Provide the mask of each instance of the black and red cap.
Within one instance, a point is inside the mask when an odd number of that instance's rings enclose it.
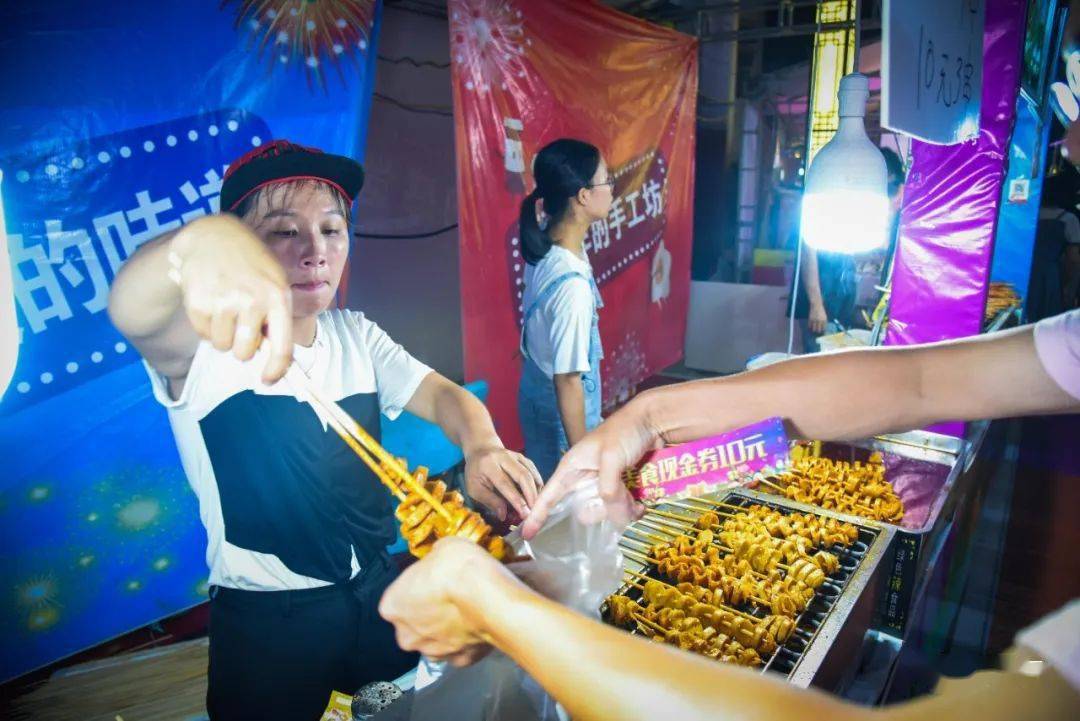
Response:
[[[232,211],[246,198],[259,189],[272,184],[297,180],[318,180],[328,183],[351,202],[355,200],[363,185],[364,173],[362,165],[351,158],[325,153],[320,150],[281,140],[275,140],[264,144],[243,155],[231,164],[225,174],[220,195],[220,206],[223,211]]]

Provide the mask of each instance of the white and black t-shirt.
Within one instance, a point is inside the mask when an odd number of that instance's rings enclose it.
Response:
[[[171,398],[165,378],[148,366],[156,398],[166,406],[186,475],[199,500],[200,514],[208,535],[209,584],[239,589],[268,591],[312,588],[347,581],[395,539],[390,496],[375,476],[296,393],[287,380],[266,387],[259,378],[266,359],[261,353],[245,364],[203,342],[198,348],[179,399]],[[314,345],[294,348],[294,360],[323,394],[334,399],[373,436],[379,439],[380,411],[392,419],[400,413],[431,369],[414,358],[362,313],[334,309],[319,315]]]

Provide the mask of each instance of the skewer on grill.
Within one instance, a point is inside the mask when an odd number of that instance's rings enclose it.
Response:
[[[669,568],[664,570],[664,561],[656,558],[624,547],[624,553],[629,557],[644,563],[651,563],[657,566],[658,570],[676,580],[698,586],[703,586],[717,593],[722,593],[724,599],[736,604],[749,601],[769,610],[775,615],[792,616],[805,609],[809,601],[804,594],[791,591],[774,591],[748,576],[734,576],[721,571],[718,575],[713,576],[703,571],[699,574],[694,571],[703,569],[684,568],[685,573]],[[771,593],[772,599],[767,601],[760,593]]]
[[[813,565],[801,560],[785,578],[765,577],[757,579],[745,561],[729,556],[722,558],[712,553],[707,540],[692,541],[684,536],[674,541],[643,532],[638,529],[630,529],[635,533],[659,541],[654,547],[628,538],[623,539],[644,546],[648,552],[647,556],[660,572],[679,581],[688,581],[698,585],[706,585],[711,589],[722,588],[728,599],[734,603],[741,603],[741,599],[749,599],[768,607],[776,613],[791,615],[806,608],[815,595],[814,589],[801,578],[804,569],[821,574]],[[765,596],[772,597],[771,601],[764,601]]]
[[[812,454],[805,454],[795,457],[789,469],[769,479],[767,485],[785,497],[802,502],[887,522],[898,522],[903,519],[904,511],[903,503],[885,477],[885,469],[879,454],[874,453],[867,462],[835,460]]]
[[[812,485],[814,481],[812,477],[790,472],[782,476],[778,476],[773,479],[777,482],[767,484],[779,494],[791,499],[815,505],[822,505],[813,496],[811,490],[804,488],[803,478]],[[877,513],[875,510],[861,502],[862,496],[853,496],[843,497],[838,494],[838,499],[842,499],[843,503],[836,503],[837,508],[831,509],[843,512],[853,512],[868,517],[876,517]]]
[[[654,557],[629,549],[623,549],[627,556],[643,563],[653,563],[661,574],[679,582],[705,588],[727,603],[738,605],[749,601],[777,615],[793,616],[806,609],[813,597],[813,591],[801,584],[792,588],[786,588],[783,581],[759,581],[748,575],[732,574],[718,568],[707,569],[694,565],[692,558],[680,561],[673,559],[658,560]]]
[[[684,533],[699,533],[703,531],[711,532],[710,528],[719,528],[722,541],[724,534],[736,533],[748,534],[777,549],[789,563],[805,558],[816,566],[825,574],[834,574],[840,569],[839,560],[835,555],[823,550],[810,554],[802,544],[796,542],[789,537],[778,538],[769,534],[767,528],[747,517],[731,518],[723,526],[709,523],[685,525],[683,520],[674,521],[654,520],[650,517],[656,516],[660,519],[671,518],[680,518],[675,514],[668,514],[663,512],[651,511],[637,523],[668,533],[669,523]],[[744,526],[743,528],[729,527],[732,522]],[[718,544],[722,549],[730,551],[731,547]],[[807,541],[806,537],[800,535],[796,537]],[[704,513],[700,520],[707,518]],[[700,528],[703,524],[708,528]],[[828,583],[827,579],[821,585]]]
[[[712,512],[718,515],[743,515],[764,520],[770,519],[785,520],[810,527],[818,527],[843,537],[842,545],[848,545],[857,539],[858,529],[852,524],[831,518],[817,516],[811,513],[801,513],[797,512],[783,513],[767,506],[755,503],[747,506],[740,506],[717,501],[713,502],[691,497],[684,500],[670,501],[671,504],[697,512]],[[717,506],[728,509],[735,513],[725,513],[718,511]],[[700,504],[705,507],[687,505],[687,502]]]
[[[761,523],[773,537],[798,535],[818,545],[827,547],[835,545],[849,546],[858,539],[858,529],[852,524],[830,518],[825,518],[806,513],[783,513],[764,506],[755,504],[747,507],[740,507],[718,502],[715,506],[699,499],[692,498],[687,500],[705,504],[705,508],[686,504],[680,501],[673,501],[672,504],[699,514],[694,524],[700,527],[711,527],[719,522],[721,516],[730,519],[747,518],[748,522]],[[716,510],[716,506],[736,509],[738,513],[727,513]],[[686,517],[679,514],[670,514],[683,521]]]
[[[645,632],[650,637],[712,658],[751,666],[761,665],[762,659],[757,652],[744,646],[731,636],[718,632],[716,628],[704,626],[698,618],[676,614],[674,609],[666,609],[659,612],[644,607],[626,597],[614,596],[609,599],[609,610],[615,623],[620,626],[632,620],[641,628],[650,630]]]
[[[784,489],[773,483],[765,478],[760,478],[759,481],[762,484],[775,489],[783,493]]]
[[[714,600],[709,602],[722,609],[741,616],[753,622],[761,622],[761,618],[737,609],[727,604],[716,603]],[[655,582],[663,585],[669,588],[680,590],[677,586],[670,584],[659,579],[655,579],[645,574],[624,569],[624,573],[631,577],[643,580],[647,582]],[[627,584],[640,590],[645,591],[643,585],[627,580]],[[702,589],[707,591],[709,589]]]
[[[809,633],[797,627],[794,621],[785,616],[771,614],[763,618],[747,613],[727,604],[716,602],[714,595],[711,599],[705,600],[709,593],[708,589],[695,586],[693,590],[686,588],[692,584],[682,584],[675,586],[641,573],[625,569],[624,573],[632,578],[642,580],[649,584],[658,584],[691,596],[698,600],[716,607],[725,612],[739,616],[751,623],[765,624],[767,628],[773,629],[773,633],[779,643],[785,642],[791,635],[796,634],[806,638],[810,637]],[[626,584],[643,592],[647,587],[633,581],[626,581]]]
[[[789,639],[794,629],[794,623],[791,619],[782,617],[770,617],[771,620],[752,618],[748,619],[726,608],[702,599],[682,589],[651,579],[645,585],[633,584],[642,590],[642,598],[648,602],[648,609],[656,612],[662,623],[665,616],[677,620],[686,617],[697,618],[705,628],[711,628],[732,638],[744,647],[753,649],[764,655],[769,655],[776,651],[777,647]],[[609,597],[609,608],[612,603],[625,603]]]
[[[752,565],[762,566],[769,570],[775,568],[785,571],[789,576],[793,577],[814,588],[820,587],[827,579],[821,569],[811,561],[803,558],[798,559],[788,565],[775,560],[780,551],[760,542],[755,543],[753,539],[744,539],[739,549],[716,543],[717,547],[737,557],[746,558],[750,554],[753,558],[748,558]],[[629,530],[644,536],[652,538],[662,542],[671,542],[667,539],[661,538],[643,531],[631,526]],[[643,525],[652,526],[642,521],[637,522]],[[763,573],[759,567],[753,570]]]
[[[712,606],[726,613],[738,616],[750,623],[761,624],[769,628],[779,629],[774,634],[779,642],[785,642],[794,632],[803,635],[809,635],[796,627],[794,621],[788,617],[771,614],[761,617],[750,614],[723,603],[719,603],[715,600],[715,596],[703,587],[694,587],[690,584],[683,583],[676,586],[637,572],[627,570],[623,571],[630,577],[645,581],[646,585],[626,580],[626,584],[645,592],[647,584],[656,584],[689,596],[695,600]]]

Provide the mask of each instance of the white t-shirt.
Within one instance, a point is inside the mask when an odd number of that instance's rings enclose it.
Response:
[[[587,260],[560,246],[554,245],[536,265],[526,265],[523,301],[523,312],[527,313],[535,300],[548,283],[568,272],[580,273],[584,278],[571,278],[561,283],[556,290],[543,301],[527,322],[524,335],[529,355],[544,374],[550,377],[556,374],[590,371],[589,348],[595,300],[588,278],[592,276],[592,269]]]
[[[199,501],[200,514],[208,535],[209,584],[248,590],[281,590],[313,588],[346,581],[394,539],[391,497],[374,476],[285,380],[266,387],[259,378],[265,363],[264,351],[245,364],[203,342],[198,348],[179,399],[171,398],[166,379],[147,365],[156,397],[167,409],[185,473]],[[431,369],[408,354],[374,323],[360,313],[335,309],[319,314],[315,341],[311,347],[295,346],[293,359],[323,394],[335,400],[372,435],[379,438],[380,411],[392,419],[400,413]]]

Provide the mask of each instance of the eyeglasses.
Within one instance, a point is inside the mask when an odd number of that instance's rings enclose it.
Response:
[[[609,186],[613,189],[616,182],[614,178],[609,176],[607,180],[597,183],[591,183],[586,185],[585,188],[589,189],[598,187]]]

